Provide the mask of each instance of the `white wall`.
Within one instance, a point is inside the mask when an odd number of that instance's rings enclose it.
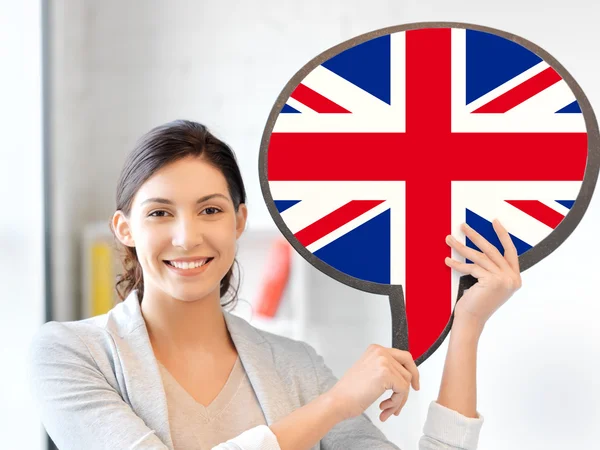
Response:
[[[315,0],[297,1],[128,1],[107,0],[102,2],[52,1],[52,119],[54,171],[54,213],[55,317],[60,320],[76,319],[79,294],[78,240],[84,222],[109,219],[114,207],[114,189],[123,158],[138,137],[153,126],[181,117],[204,122],[236,149],[249,193],[250,227],[273,226],[262,199],[258,181],[257,157],[263,128],[274,101],[291,76],[314,56],[342,41],[382,27],[418,21],[456,21],[476,23],[515,33],[545,48],[566,67],[583,88],[593,106],[600,109],[600,63],[597,54],[599,4],[587,0],[555,1],[404,1]],[[600,367],[596,357],[600,352],[600,334],[596,325],[600,296],[594,282],[600,270],[599,255],[600,194],[596,194],[581,225],[567,241],[546,260],[523,274],[524,288],[491,319],[481,340],[478,370],[478,410],[486,417],[479,448],[492,450],[543,448],[549,450],[593,447],[599,415],[600,389],[594,378]],[[311,340],[340,377],[372,342],[391,346],[388,299],[355,291],[313,271],[312,300],[309,306],[312,327]],[[416,448],[429,402],[437,397],[447,342],[420,367],[422,392],[413,392],[402,414],[381,425],[376,403],[368,412],[392,441],[405,450]]]
[[[2,140],[0,147],[0,192],[2,196],[2,213],[0,217],[0,285],[2,289],[0,306],[0,447],[10,449],[45,449],[45,435],[38,419],[36,409],[30,397],[27,382],[27,353],[31,337],[45,319],[44,294],[44,246],[42,168],[42,96],[41,9],[38,1],[13,2],[2,0],[0,5],[0,133]]]

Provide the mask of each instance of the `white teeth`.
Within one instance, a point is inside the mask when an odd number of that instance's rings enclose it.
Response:
[[[196,261],[188,263],[189,262],[180,262],[170,261],[170,264],[178,268],[183,269],[191,269],[196,268],[205,264],[208,260],[209,259],[205,259],[205,260]]]

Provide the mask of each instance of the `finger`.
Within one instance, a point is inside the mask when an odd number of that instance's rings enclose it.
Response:
[[[391,369],[393,379],[394,393],[390,398],[393,402],[392,409],[392,413],[399,402],[402,397],[407,397],[410,391],[412,375],[403,365],[398,362],[394,360]],[[415,384],[413,383],[413,389]]]
[[[393,414],[397,416],[398,416],[405,405],[407,401],[408,397],[406,397],[406,398],[402,400],[400,404],[395,410]]]
[[[409,352],[393,348],[387,348],[390,352],[391,356],[401,365],[403,369],[408,370],[412,376],[412,380],[411,382],[415,390],[420,390],[419,372],[417,366]]]
[[[388,399],[383,402],[380,406],[380,408],[385,409],[381,415],[384,422],[388,417],[402,409],[403,405],[407,402],[408,392],[403,393],[395,393]]]
[[[497,264],[492,261],[483,253],[468,247],[460,242],[449,234],[446,239],[447,244],[453,248],[462,256],[472,261],[490,272],[494,273],[498,273],[501,271]]]
[[[478,279],[485,276],[488,272],[484,269],[476,264],[463,263],[447,257],[444,262],[450,267],[464,274],[468,274]]]
[[[397,375],[398,376],[403,378],[406,382],[409,387],[413,384],[412,381],[412,375],[403,365],[398,362],[394,360],[394,367],[393,369]]]
[[[462,223],[461,228],[469,238],[496,266],[502,270],[509,269],[509,265],[497,248],[489,242],[475,230],[465,223]]]
[[[385,410],[380,414],[380,420],[384,422],[394,413],[395,409],[396,408],[389,408]]]
[[[381,410],[391,409],[393,413],[398,406],[402,403],[402,399],[407,396],[406,393],[400,392],[394,392],[390,397],[382,402],[379,406]]]
[[[397,417],[405,405],[408,397],[406,397],[402,402],[395,413],[394,413]]]
[[[519,261],[518,257],[518,253],[513,241],[508,232],[500,222],[499,220],[495,219],[492,224],[497,235],[504,249],[504,257],[508,263],[511,269],[516,273],[520,273]]]

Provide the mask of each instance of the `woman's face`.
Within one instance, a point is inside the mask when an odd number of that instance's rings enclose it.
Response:
[[[236,241],[243,232],[247,215],[245,203],[240,205],[236,214],[226,180],[221,172],[200,158],[187,157],[160,169],[140,187],[133,200],[130,217],[126,219],[118,210],[115,214],[113,224],[119,238],[124,244],[135,247],[143,272],[145,293],[155,289],[182,301],[192,301],[214,295],[219,300],[220,282],[232,265],[235,257]],[[189,261],[186,269],[181,260]]]

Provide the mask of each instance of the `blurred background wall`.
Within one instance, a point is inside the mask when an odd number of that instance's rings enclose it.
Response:
[[[600,102],[600,64],[598,56],[600,5],[584,0],[479,1],[354,0],[258,1],[91,1],[3,2],[0,26],[3,70],[0,87],[0,108],[8,139],[2,149],[2,191],[9,202],[0,221],[3,269],[0,326],[4,370],[0,372],[0,434],[3,448],[42,449],[45,438],[35,417],[23,383],[23,354],[34,329],[44,321],[43,198],[48,197],[52,277],[50,281],[52,304],[48,316],[61,321],[82,318],[82,231],[87,224],[109,220],[113,213],[116,181],[124,159],[138,137],[153,127],[180,117],[202,122],[233,147],[240,161],[249,196],[249,230],[276,230],[262,198],[258,180],[258,151],[265,122],[276,98],[290,78],[314,56],[343,41],[378,28],[419,21],[458,21],[490,26],[516,34],[542,46],[563,64],[581,85],[596,111]],[[596,381],[600,350],[598,274],[600,201],[597,193],[579,227],[553,255],[523,274],[524,286],[489,322],[479,345],[478,382],[478,409],[486,419],[480,440],[480,449],[534,449],[594,448],[599,420],[600,389]],[[316,346],[336,375],[341,376],[372,343],[391,346],[389,308],[387,298],[354,291],[305,265],[306,340]],[[401,415],[381,424],[377,402],[367,412],[390,440],[403,449],[416,449],[429,402],[437,398],[448,340],[420,368],[422,390],[412,393]],[[49,190],[42,192],[42,120],[47,121],[46,137],[49,156]],[[46,114],[42,116],[41,77],[41,46],[46,47]],[[47,11],[43,43],[40,29],[42,4]],[[254,276],[246,266],[246,279]],[[27,273],[16,268],[33,267]]]
[[[0,218],[0,448],[13,449],[42,449],[47,441],[35,412],[35,406],[29,396],[27,383],[26,354],[31,336],[46,319],[45,294],[44,201],[45,191],[43,185],[43,127],[42,68],[42,12],[40,2],[15,2],[0,0],[0,135],[3,139],[0,148],[0,190],[2,209]]]

